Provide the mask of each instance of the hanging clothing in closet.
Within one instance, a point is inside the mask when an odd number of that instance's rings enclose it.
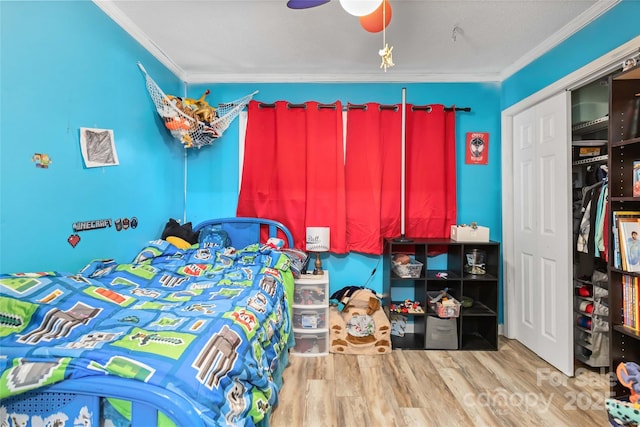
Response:
[[[606,263],[609,243],[607,230],[608,224],[608,207],[606,202],[608,193],[607,172],[606,166],[603,165],[599,167],[591,166],[587,169],[586,183],[589,184],[581,189],[582,197],[579,204],[574,203],[574,235],[576,236],[577,266],[576,276],[583,278],[587,278],[591,276],[596,268],[596,263]]]

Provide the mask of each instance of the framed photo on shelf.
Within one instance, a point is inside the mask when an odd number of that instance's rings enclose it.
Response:
[[[630,272],[640,272],[640,223],[638,218],[627,217],[629,218],[618,218],[618,225],[623,270]]]
[[[614,268],[619,269],[624,269],[622,262],[622,258],[621,254],[623,251],[622,245],[620,240],[619,225],[619,218],[625,218],[640,219],[640,211],[613,211],[612,214],[613,218],[612,222],[613,240],[613,262]]]

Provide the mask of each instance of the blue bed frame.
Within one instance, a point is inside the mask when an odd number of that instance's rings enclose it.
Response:
[[[65,408],[78,408],[87,407],[91,417],[91,426],[100,426],[102,399],[113,398],[130,401],[132,405],[131,414],[131,427],[153,427],[157,425],[158,413],[162,412],[179,427],[206,427],[200,417],[188,400],[166,389],[139,381],[112,376],[102,376],[68,380],[34,391],[27,392],[7,399],[2,403],[10,410],[20,413],[36,413],[50,414]],[[293,247],[294,241],[291,233],[282,223],[268,219],[241,217],[207,220],[195,226],[193,231],[198,231],[209,225],[218,226],[228,233],[234,247],[239,248],[260,241],[265,229],[270,237],[278,237],[285,236],[287,247]],[[273,375],[281,386],[282,373],[288,362],[288,352],[283,352],[279,371]],[[259,426],[264,427],[269,426],[269,420],[267,416]],[[73,420],[68,421],[73,425]]]

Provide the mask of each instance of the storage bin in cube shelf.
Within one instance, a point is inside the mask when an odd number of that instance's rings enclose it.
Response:
[[[392,269],[394,273],[398,276],[402,278],[419,278],[421,274],[423,265],[422,263],[412,258],[410,262],[406,264],[398,263],[392,261]]]
[[[460,311],[461,303],[454,298],[450,294],[446,294],[446,296],[438,301],[432,302],[433,299],[438,297],[439,293],[428,292],[431,309],[441,318],[446,318],[459,317]]]
[[[425,349],[430,349],[453,350],[458,349],[457,322],[455,318],[439,318],[432,316],[427,316]]]

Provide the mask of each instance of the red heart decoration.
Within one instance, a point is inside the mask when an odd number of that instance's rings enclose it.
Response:
[[[70,245],[74,248],[76,247],[80,240],[80,236],[77,234],[72,234],[74,235],[70,235],[67,240]]]

